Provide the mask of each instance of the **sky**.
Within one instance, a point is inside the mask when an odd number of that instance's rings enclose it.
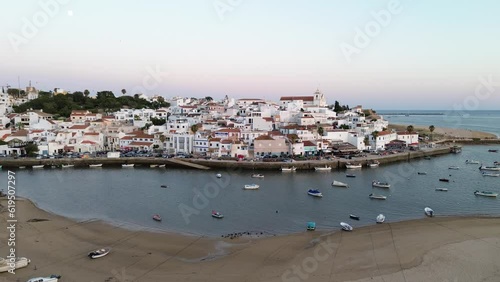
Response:
[[[226,95],[237,98],[263,98],[277,101],[281,96],[310,95],[319,87],[330,104],[337,100],[344,104],[380,109],[448,109],[461,106],[469,110],[500,109],[500,77],[500,1],[430,0],[366,0],[362,1],[318,0],[174,0],[155,1],[109,0],[105,1],[47,0],[4,1],[0,1],[0,86],[7,85],[25,87],[30,82],[38,89],[49,90],[59,87],[73,92],[88,89],[93,93],[108,89],[119,95],[124,88],[130,96],[139,92],[151,95],[222,98]]]

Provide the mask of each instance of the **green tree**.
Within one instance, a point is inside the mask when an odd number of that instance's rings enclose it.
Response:
[[[194,133],[192,134],[196,134],[196,132],[197,132],[199,128],[198,129],[198,124],[193,124],[190,129],[192,129],[190,130]]]
[[[433,133],[435,129],[435,126],[434,125],[430,125],[429,128],[429,130],[431,134],[431,140],[433,140]]]
[[[320,136],[323,136],[324,130],[324,128],[323,127],[319,127],[317,131]]]
[[[166,123],[166,119],[161,118],[151,117],[150,120],[151,121],[153,125],[158,126],[164,125]]]
[[[334,111],[338,113],[339,112],[343,111],[343,108],[341,107],[339,102],[337,101],[335,101],[334,106]]]
[[[29,143],[24,147],[27,155],[30,157],[32,157],[36,156],[38,151],[39,151],[38,146],[34,143]]]
[[[351,128],[348,126],[349,125],[344,124],[343,124],[338,127],[341,129],[347,130]]]
[[[413,125],[409,125],[408,127],[407,125],[407,130],[410,134],[411,133],[414,131],[414,126]]]
[[[213,99],[213,98],[209,96],[207,96],[206,95],[205,100],[209,102],[214,100]]]
[[[85,89],[84,92],[85,97],[88,97],[90,93],[88,89]]]

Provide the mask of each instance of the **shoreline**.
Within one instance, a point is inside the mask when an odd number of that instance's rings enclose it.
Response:
[[[495,133],[474,130],[463,128],[436,127],[435,127],[433,134],[437,137],[439,136],[445,139],[472,139],[491,140],[499,139],[499,135]],[[421,125],[413,125],[415,130],[420,133],[430,134],[429,126]],[[405,124],[396,124],[389,124],[389,129],[393,128],[399,131],[405,131],[408,125],[411,125],[411,123]]]
[[[233,281],[238,278],[243,278],[247,281],[293,281],[293,266],[301,266],[305,261],[317,258],[317,269],[307,273],[313,277],[311,281],[331,281],[332,274],[339,281],[400,281],[401,274],[413,281],[429,281],[426,275],[452,281],[462,273],[475,276],[467,282],[495,276],[495,271],[500,265],[497,261],[500,257],[489,245],[500,241],[500,218],[487,216],[458,217],[452,216],[425,218],[360,227],[349,233],[336,230],[308,232],[255,239],[242,237],[234,240],[215,239],[202,236],[188,236],[164,232],[158,233],[144,230],[130,231],[98,221],[78,222],[38,209],[29,199],[18,199],[16,203],[18,211],[18,256],[26,256],[33,262],[27,267],[16,271],[15,278],[21,280],[53,273],[61,275],[69,281],[193,281]],[[112,246],[112,253],[97,262],[86,257],[87,252],[104,246]],[[478,269],[477,265],[465,266],[461,264],[468,259],[459,255],[463,250],[470,250],[469,256],[487,261],[480,261],[484,267]],[[448,271],[444,272],[427,263],[430,259],[435,264],[445,263]],[[0,250],[3,254],[8,250],[4,242],[0,242]],[[45,218],[49,221],[26,222],[34,218]],[[328,249],[323,250],[324,244],[329,244],[333,252],[328,256]],[[4,211],[0,219],[5,225],[6,215]],[[0,278],[9,278],[11,274],[1,273]],[[118,280],[120,276],[128,276],[127,280]],[[316,256],[321,248],[321,260]],[[451,273],[457,276],[442,277]],[[441,256],[448,256],[444,262]]]

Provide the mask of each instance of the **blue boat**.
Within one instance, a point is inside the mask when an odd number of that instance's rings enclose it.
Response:
[[[309,193],[307,194],[315,197],[321,197],[323,196],[321,192],[319,190],[315,189],[309,189],[307,193]]]
[[[307,225],[307,230],[312,231],[314,231],[316,228],[316,223],[314,222],[308,222]]]

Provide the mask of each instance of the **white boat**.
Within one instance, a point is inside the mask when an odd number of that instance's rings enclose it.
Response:
[[[347,163],[346,166],[347,169],[357,169],[362,168],[362,165],[360,164],[355,164]]]
[[[92,168],[98,168],[102,167],[103,164],[90,164],[89,167]]]
[[[427,207],[425,207],[424,210],[425,214],[430,217],[433,217],[434,213],[434,212],[431,208]]]
[[[61,277],[61,275],[52,275],[48,277],[38,277],[29,279],[27,282],[58,282]]]
[[[65,168],[70,168],[75,166],[72,164],[66,164],[68,165],[63,165],[60,167]]]
[[[324,166],[326,167],[315,167],[315,171],[331,171],[331,167],[326,165]]]
[[[465,163],[468,164],[480,164],[480,162],[475,160],[466,160]]]
[[[323,197],[322,193],[319,190],[315,189],[309,189],[307,193],[309,195],[315,197]]]
[[[100,258],[106,256],[111,250],[111,248],[103,248],[101,249],[100,249],[93,251],[89,253],[88,252],[88,257],[92,259]]]
[[[163,168],[167,165],[164,164],[162,164],[157,166],[160,168]]]
[[[44,165],[34,165],[33,164],[32,169],[40,169],[44,168]]]
[[[352,231],[353,229],[353,227],[348,224],[344,222],[340,222],[340,223],[342,230],[347,231]]]
[[[14,266],[14,269],[17,269],[25,267],[31,262],[30,260],[24,257],[17,257],[13,259],[15,261],[11,261],[11,260],[9,257],[8,259],[0,258],[0,273],[2,272],[6,272],[13,268],[11,267]],[[15,265],[11,265],[12,262]]]
[[[481,191],[481,192],[477,190],[474,193],[474,195],[478,196],[493,197],[497,197],[498,195],[498,193],[494,193],[489,191]]]
[[[347,183],[345,183],[338,181],[334,180],[332,183],[332,186],[343,187],[349,187]]]
[[[221,178],[223,176],[219,173],[217,174],[216,175],[217,178]]]
[[[370,168],[374,168],[379,166],[380,164],[380,162],[376,160],[371,161],[373,162],[368,163],[368,165]]]
[[[448,188],[435,188],[435,191],[448,191]]]
[[[387,197],[382,195],[377,195],[371,194],[368,196],[372,199],[385,200],[387,199]]]
[[[17,168],[21,169],[25,169],[27,167],[25,166],[20,166]]]
[[[383,214],[379,214],[376,218],[376,222],[378,223],[382,223],[385,222],[385,216]]]
[[[390,188],[390,184],[385,182],[373,181],[372,180],[372,185],[373,187],[386,188]]]
[[[211,217],[217,218],[219,219],[224,217],[221,213],[214,210],[213,210],[211,215],[213,216]]]
[[[251,177],[254,178],[264,178],[264,175],[260,174],[252,174]]]
[[[482,170],[493,171],[500,171],[500,167],[492,166],[482,166],[478,169]]]
[[[454,170],[459,170],[459,167],[457,166],[450,166],[449,169]]]
[[[283,167],[281,169],[282,172],[292,172],[296,171],[296,167],[292,166],[294,167],[287,168]]]
[[[500,175],[500,173],[490,173],[482,172],[483,177],[484,176],[495,177],[499,177]]]
[[[248,185],[244,185],[244,189],[247,190],[254,190],[259,189],[260,186],[256,184],[246,184]]]
[[[122,164],[122,168],[129,168],[134,167],[135,164]]]
[[[159,166],[156,164],[150,164],[150,168],[156,168]]]

